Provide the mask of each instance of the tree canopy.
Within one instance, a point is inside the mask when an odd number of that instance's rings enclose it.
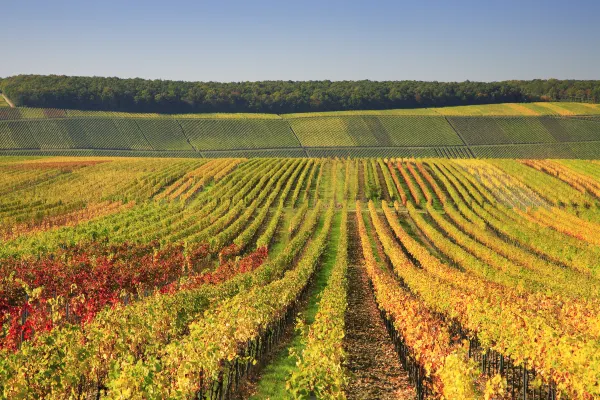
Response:
[[[222,83],[216,82],[192,82],[161,80],[123,79],[112,77],[85,77],[50,75],[18,75],[0,80],[0,89],[18,106],[94,110],[173,113],[236,112],[285,113],[321,111],[408,108],[484,104],[508,102],[553,101],[568,99],[600,101],[600,81],[562,80],[557,79],[521,81],[475,82],[371,81],[274,81]]]

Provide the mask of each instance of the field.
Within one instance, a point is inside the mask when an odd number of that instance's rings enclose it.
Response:
[[[0,108],[0,154],[17,156],[48,155],[85,155],[213,158],[278,156],[284,157],[402,157],[487,158],[507,157],[514,158],[572,158],[587,159],[600,157],[600,104],[562,103],[514,103],[439,108],[322,112],[295,114],[159,114],[25,108]]]
[[[315,398],[591,399],[600,397],[600,162],[579,160],[398,158],[207,158],[45,157],[33,156],[0,157],[0,398],[161,398]]]

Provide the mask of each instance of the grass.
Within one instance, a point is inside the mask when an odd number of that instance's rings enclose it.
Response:
[[[287,379],[296,366],[296,357],[290,356],[290,352],[300,355],[305,346],[301,332],[296,330],[293,335],[287,347],[283,348],[263,370],[259,381],[256,387],[256,393],[249,399],[285,399],[290,398],[285,387]],[[319,306],[320,295],[327,285],[328,280],[334,266],[337,254],[337,245],[340,233],[341,213],[337,211],[333,218],[331,230],[324,253],[320,261],[320,267],[315,274],[313,285],[310,289],[307,307],[298,315],[306,325],[306,330],[313,323]],[[322,230],[323,221],[321,221],[315,235]]]

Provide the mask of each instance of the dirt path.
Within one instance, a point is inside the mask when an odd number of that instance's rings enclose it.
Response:
[[[357,199],[361,201],[366,201],[365,188],[364,174],[364,170],[362,162],[362,160],[359,160],[358,165],[357,171],[358,175],[358,186]]]
[[[346,366],[352,375],[347,390],[347,399],[414,399],[414,393],[408,382],[408,376],[402,368],[392,343],[383,324],[371,290],[366,272],[362,263],[362,256],[357,239],[355,213],[351,213],[348,220],[349,226],[349,281],[348,308],[346,318],[346,334],[344,346],[347,354]]]
[[[8,105],[12,108],[15,108],[15,105],[3,94],[1,94],[4,99]]]
[[[376,170],[374,171],[377,176],[377,178],[382,189],[382,192],[383,200],[390,201],[391,201],[391,196],[388,190],[383,172],[379,163],[376,163]]]

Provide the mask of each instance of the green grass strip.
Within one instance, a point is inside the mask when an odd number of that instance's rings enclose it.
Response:
[[[292,398],[286,390],[286,381],[296,367],[296,358],[293,354],[301,354],[304,348],[303,330],[309,327],[314,322],[322,292],[325,288],[335,263],[337,254],[337,245],[340,235],[341,212],[336,212],[325,252],[320,262],[321,267],[315,275],[313,285],[310,291],[307,307],[300,313],[299,318],[302,322],[298,325],[303,328],[295,332],[287,348],[282,349],[262,372],[262,376],[251,399],[283,399]],[[319,231],[323,226],[319,226]]]

